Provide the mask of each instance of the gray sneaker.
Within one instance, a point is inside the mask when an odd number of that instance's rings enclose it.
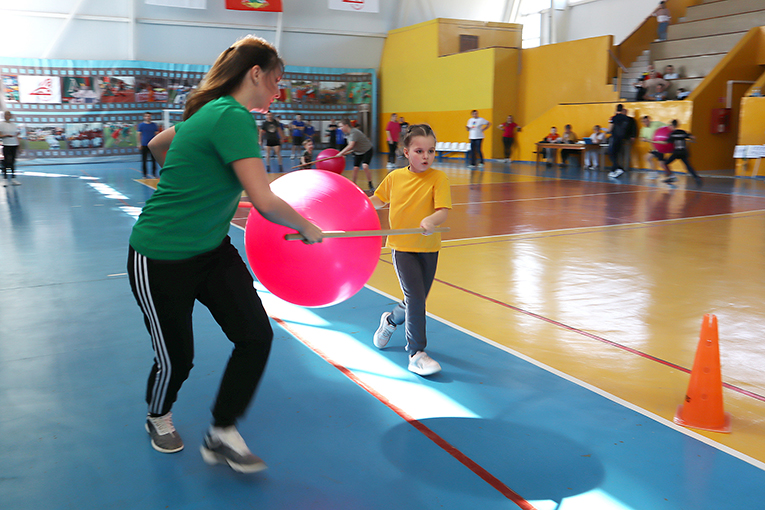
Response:
[[[204,460],[208,465],[227,464],[234,470],[241,473],[252,473],[264,470],[268,467],[263,460],[251,453],[235,426],[229,426],[215,433],[211,428],[206,435],[200,450]]]
[[[146,431],[150,434],[152,447],[156,450],[163,453],[172,453],[180,451],[184,448],[183,442],[176,430],[172,422],[172,412],[159,417],[155,417],[147,416],[146,425]]]
[[[382,314],[380,321],[380,325],[374,334],[373,339],[374,344],[379,350],[385,347],[389,341],[391,336],[396,329],[396,325],[391,324],[387,319],[392,315],[389,311]]]

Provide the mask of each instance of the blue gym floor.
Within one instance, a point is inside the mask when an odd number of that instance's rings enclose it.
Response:
[[[428,321],[429,353],[443,365],[442,373],[426,379],[407,372],[402,335],[393,336],[392,347],[379,352],[370,342],[381,315],[396,299],[369,286],[347,301],[329,308],[307,309],[284,303],[262,289],[261,296],[275,324],[275,341],[267,371],[247,417],[238,427],[252,450],[269,464],[269,469],[257,475],[241,475],[223,466],[207,467],[198,451],[230,345],[203,305],[195,309],[196,360],[173,411],[175,424],[187,447],[170,456],[152,450],[145,429],[145,383],[153,356],[148,336],[125,274],[128,237],[138,211],[153,190],[140,182],[139,162],[19,167],[21,186],[0,188],[0,410],[0,510],[108,509],[432,509],[649,510],[759,509],[765,500],[764,464],[631,404],[449,322],[455,318],[433,316]],[[495,163],[497,172],[559,179],[562,175],[520,164],[511,169]],[[244,256],[243,230],[232,225],[230,237]],[[609,181],[603,176],[570,175],[571,179]],[[464,164],[450,162],[442,166],[464,173]],[[706,187],[731,185],[708,177]],[[742,194],[763,196],[754,184]]]

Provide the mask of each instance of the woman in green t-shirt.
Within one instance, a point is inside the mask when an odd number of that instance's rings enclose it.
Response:
[[[248,35],[223,52],[186,103],[182,122],[154,137],[148,146],[162,168],[157,189],[145,205],[131,233],[128,263],[129,280],[152,340],[155,356],[147,387],[148,414],[146,424],[154,449],[168,454],[183,449],[183,443],[172,422],[172,406],[193,365],[192,310],[197,300],[206,306],[234,346],[212,410],[212,423],[201,448],[204,460],[211,464],[224,462],[241,473],[263,470],[266,463],[251,453],[235,426],[251,401],[265,367],[273,335],[269,319],[253,286],[253,278],[227,234],[244,189],[255,207],[269,221],[298,230],[309,243],[321,242],[322,231],[272,192],[261,157],[256,124],[251,111],[266,112],[279,93],[278,85],[285,67],[274,47],[262,39]]]

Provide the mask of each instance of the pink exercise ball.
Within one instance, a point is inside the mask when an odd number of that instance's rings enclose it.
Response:
[[[655,131],[653,140],[652,142],[655,149],[661,153],[665,154],[669,154],[673,152],[674,145],[669,141],[669,136],[672,132],[673,128],[669,126],[666,126],[659,128]]]
[[[247,222],[245,232],[246,253],[251,267],[256,277],[270,292],[284,300],[301,306],[312,307],[329,306],[343,301],[354,295],[370,278],[379,260],[382,245],[380,236],[348,238],[326,238],[320,243],[308,245],[300,241],[285,240],[283,236],[296,231],[267,221],[252,207]],[[271,184],[272,191],[324,231],[343,230],[380,230],[380,223],[377,213],[367,196],[352,182],[337,174],[320,170],[301,170],[281,176]]]
[[[345,161],[344,157],[340,157],[323,161],[318,160],[335,156],[340,153],[337,149],[328,148],[319,153],[316,159],[317,161],[315,165],[317,169],[324,170],[338,174],[341,174],[345,168]]]

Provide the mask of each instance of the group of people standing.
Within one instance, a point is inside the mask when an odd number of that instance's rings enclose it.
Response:
[[[674,120],[669,124],[653,121],[647,115],[640,118],[643,128],[638,132],[637,122],[623,105],[618,104],[614,115],[609,119],[608,127],[604,129],[599,125],[595,125],[592,133],[585,141],[589,148],[585,148],[584,167],[588,170],[598,170],[602,145],[607,147],[606,152],[611,162],[609,178],[616,179],[624,175],[630,168],[632,147],[639,135],[641,141],[652,144],[652,149],[647,156],[651,169],[656,171],[656,162],[660,163],[665,175],[664,183],[672,183],[677,181],[668,165],[676,160],[682,161],[698,185],[702,185],[702,180],[690,163],[687,142],[695,140],[693,135],[679,128],[679,121]],[[550,133],[545,137],[544,142],[566,144],[577,143],[579,139],[572,129],[572,125],[566,125],[563,133],[559,134],[556,127],[552,127]],[[661,152],[656,145],[655,134],[658,129],[671,125],[671,132],[666,140],[661,140],[661,144],[672,144],[672,153]],[[576,151],[561,148],[561,164],[565,165],[569,156]],[[547,148],[546,153],[548,167],[554,160],[557,149]]]
[[[278,172],[283,172],[282,149],[283,144],[291,143],[290,159],[301,157],[301,151],[304,157],[306,151],[312,154],[313,146],[317,143],[318,133],[310,120],[304,120],[302,114],[296,114],[295,118],[288,124],[283,124],[279,118],[269,111],[260,126],[260,144],[264,148],[266,165],[266,170],[270,172],[270,161],[272,155],[278,160]],[[336,121],[332,119],[329,126],[329,147],[335,147],[339,144],[337,132],[338,130]]]

